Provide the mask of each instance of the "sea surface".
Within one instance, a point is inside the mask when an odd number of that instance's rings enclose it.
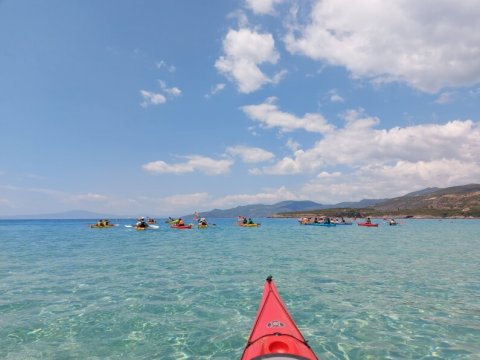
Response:
[[[0,221],[0,359],[240,359],[259,304],[265,278],[273,274],[279,292],[303,334],[320,359],[480,359],[480,220],[402,220],[399,226],[389,226],[379,218],[379,228],[353,226],[322,227],[302,226],[294,219],[260,219],[262,225],[258,228],[235,227],[234,219],[209,219],[214,224],[207,229],[175,230],[160,222],[158,230],[137,231],[123,226],[132,224],[132,220],[112,220],[120,226],[108,229],[91,229],[87,220],[62,220]]]

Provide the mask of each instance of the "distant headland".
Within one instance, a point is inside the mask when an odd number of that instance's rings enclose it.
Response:
[[[429,188],[409,193],[403,196],[389,199],[366,199],[356,202],[346,202],[330,205],[321,204],[311,201],[284,201],[272,205],[256,204],[241,206],[224,210],[218,209],[202,212],[202,216],[214,218],[232,218],[240,215],[258,218],[264,217],[281,218],[290,218],[316,216],[322,215],[336,217],[368,217],[423,218],[480,218],[480,184],[470,184],[445,188]]]

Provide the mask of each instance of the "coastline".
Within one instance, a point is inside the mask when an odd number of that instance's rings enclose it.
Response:
[[[480,219],[480,217],[455,215],[453,216],[442,216],[420,215],[402,215],[385,214],[381,215],[369,215],[370,217],[377,218],[386,218],[390,219],[393,218],[397,219],[430,220],[453,220],[457,219],[466,220],[476,220]],[[293,218],[293,219],[305,217],[317,217],[321,216],[338,217],[327,214],[315,213],[300,213],[295,215],[287,214],[289,215],[278,214],[274,214],[266,217],[269,218]],[[367,217],[359,217],[355,217],[361,219]],[[351,217],[343,216],[346,218],[353,218]]]

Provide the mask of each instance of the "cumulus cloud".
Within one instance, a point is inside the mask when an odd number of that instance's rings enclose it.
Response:
[[[344,113],[345,126],[324,134],[323,138],[316,142],[312,148],[306,150],[300,149],[294,150],[292,156],[285,157],[273,165],[262,169],[262,173],[273,174],[293,174],[320,171],[328,167],[343,165],[351,167],[367,166],[373,163],[378,164],[390,164],[402,161],[415,163],[420,162],[430,162],[444,159],[477,164],[480,153],[480,130],[479,125],[470,120],[456,120],[443,124],[426,124],[386,129],[375,129],[381,123],[378,118],[365,115],[362,110],[352,110]]]
[[[274,7],[275,5],[283,2],[283,0],[246,0],[247,7],[248,7],[256,14],[258,14],[263,15],[268,14],[272,15],[274,12]]]
[[[250,163],[255,163],[262,162],[270,160],[274,158],[274,154],[270,152],[263,149],[256,147],[237,146],[233,147],[228,147],[226,150],[227,154],[234,156],[239,156],[243,162]]]
[[[406,161],[399,161],[392,165],[380,164],[365,166],[339,176],[319,176],[308,181],[301,189],[301,194],[310,195],[310,198],[326,203],[357,200],[368,198],[372,199],[389,198],[403,195],[412,191],[419,190],[429,187],[444,187],[460,185],[471,183],[477,183],[480,176],[480,167],[478,163],[452,159],[437,159],[439,160],[414,162]]]
[[[279,128],[283,132],[290,132],[295,130],[302,129],[311,132],[326,133],[332,130],[334,127],[328,123],[322,115],[318,114],[313,114],[307,113],[301,118],[291,114],[280,111],[275,103],[277,98],[269,97],[264,103],[256,105],[251,105],[243,106],[242,109],[251,119],[260,122],[260,124],[267,128]]]
[[[140,93],[143,98],[143,102],[141,104],[142,107],[147,107],[150,105],[157,105],[165,103],[167,100],[165,96],[159,93],[156,93],[145,90],[141,90]]]
[[[149,172],[160,173],[181,174],[194,172],[196,171],[204,173],[208,175],[216,175],[228,173],[233,162],[232,160],[226,159],[217,160],[207,157],[195,155],[185,156],[187,160],[186,162],[180,163],[169,164],[161,160],[147,163],[142,166],[143,169]]]
[[[275,42],[272,35],[268,33],[260,33],[248,28],[243,28],[239,30],[229,30],[223,42],[223,50],[225,54],[218,59],[215,64],[216,69],[237,83],[240,92],[245,93],[250,93],[259,89],[265,84],[279,81],[282,75],[273,76],[273,79],[264,74],[259,66],[264,63],[276,64],[279,58],[279,55],[275,48]]]
[[[356,77],[367,77],[379,82],[401,81],[406,83],[412,87],[427,92],[434,93],[445,87],[469,85],[480,82],[480,21],[480,1],[470,1],[454,2],[447,0],[427,0],[419,2],[415,0],[398,0],[384,1],[360,0],[353,2],[346,0],[317,0],[311,12],[311,17],[305,25],[301,19],[291,27],[284,40],[288,50],[292,53],[299,54],[334,65],[344,66]]]

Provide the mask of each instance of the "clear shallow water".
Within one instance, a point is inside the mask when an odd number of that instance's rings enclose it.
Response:
[[[174,230],[161,223],[161,229],[142,232],[125,228],[126,221],[116,221],[123,226],[109,229],[90,229],[84,221],[0,221],[0,359],[239,359],[257,310],[266,275],[273,275],[280,293],[301,330],[319,357],[325,359],[480,359],[480,220],[411,220],[393,228],[381,222],[379,228],[365,228],[354,225],[333,228],[301,226],[293,219],[263,219],[260,228],[235,227],[232,219],[210,220],[218,225],[202,230]]]

